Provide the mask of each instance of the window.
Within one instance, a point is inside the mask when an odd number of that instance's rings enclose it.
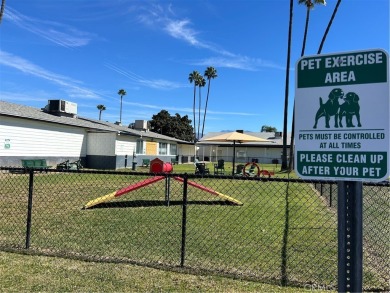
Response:
[[[164,143],[160,142],[159,145],[159,155],[167,155],[167,148],[168,144],[166,143]]]
[[[175,144],[170,144],[170,155],[177,155],[177,145]]]
[[[144,154],[144,141],[140,139],[138,139],[136,145],[136,153],[139,154]]]

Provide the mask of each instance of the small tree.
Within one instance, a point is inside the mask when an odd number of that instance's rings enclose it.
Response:
[[[264,126],[261,126],[261,132],[277,132],[278,130],[277,131],[276,127],[266,125],[262,125]]]

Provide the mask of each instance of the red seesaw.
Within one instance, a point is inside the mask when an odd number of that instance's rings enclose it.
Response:
[[[148,185],[159,181],[165,178],[165,176],[156,176],[130,185],[126,187],[113,192],[90,201],[82,208],[86,209],[101,203],[106,202],[120,196]],[[189,185],[205,191],[216,196],[228,201],[237,205],[243,205],[243,203],[229,196],[223,194],[212,189],[202,185],[189,180],[186,181]],[[173,171],[172,163],[165,163],[157,158],[152,160],[150,166],[150,171],[156,173],[169,173]],[[175,176],[174,179],[180,182],[184,181],[182,177]],[[166,165],[169,164],[170,166]]]

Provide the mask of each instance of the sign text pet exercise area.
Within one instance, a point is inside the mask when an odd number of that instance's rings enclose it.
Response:
[[[321,179],[363,181],[381,181],[387,179],[389,175],[390,122],[389,83],[389,60],[387,52],[378,49],[372,50],[303,57],[297,61],[296,68],[295,118],[295,170],[300,177],[310,179]]]

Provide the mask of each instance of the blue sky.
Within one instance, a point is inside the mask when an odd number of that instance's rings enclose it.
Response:
[[[142,1],[120,0],[103,1],[99,0],[19,0],[6,2],[5,14],[0,27],[0,99],[39,108],[44,107],[49,99],[61,99],[77,103],[79,116],[98,119],[97,104],[103,104],[108,109],[102,113],[102,120],[113,122],[119,121],[120,98],[117,92],[123,88],[128,93],[123,99],[122,124],[126,125],[137,120],[148,120],[163,109],[172,114],[188,115],[192,120],[193,84],[189,83],[188,76],[194,69],[203,74],[208,65],[217,68],[218,77],[212,81],[205,129],[205,133],[226,130],[244,129],[250,131],[260,131],[262,125],[271,125],[282,131],[285,87],[289,1],[284,0]],[[380,48],[389,51],[389,0],[343,0],[323,48],[322,54]],[[328,0],[326,6],[318,6],[310,13],[310,23],[305,55],[315,55],[337,0]],[[292,108],[295,88],[294,69],[296,61],[300,58],[306,9],[295,0],[294,9],[289,99],[289,125],[291,124]],[[203,108],[207,90],[206,86],[202,91]]]

